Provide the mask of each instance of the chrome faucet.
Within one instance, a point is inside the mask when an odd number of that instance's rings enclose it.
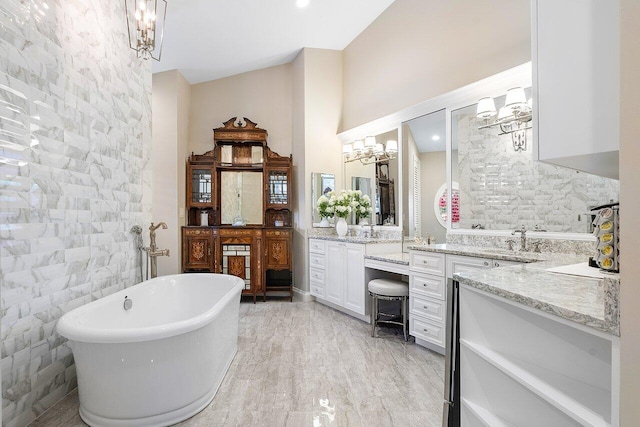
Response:
[[[511,234],[514,235],[517,233],[521,234],[521,239],[520,251],[527,251],[526,242],[526,230],[524,225],[522,225],[521,229],[514,230]]]
[[[156,225],[155,226],[153,222],[149,228],[150,234],[150,244],[148,248],[144,248],[150,258],[151,274],[151,278],[157,277],[157,257],[162,256],[170,256],[170,252],[168,249],[158,250],[156,243],[156,230],[161,227],[164,229],[168,228],[165,222],[161,222]]]

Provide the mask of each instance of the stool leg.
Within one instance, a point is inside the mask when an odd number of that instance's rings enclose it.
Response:
[[[406,343],[408,341],[407,328],[407,301],[408,301],[407,297],[403,297],[402,301],[402,305],[401,309],[402,313],[403,329],[404,339]]]
[[[371,336],[374,337],[375,335],[375,298],[373,294],[370,294],[370,298],[371,304],[370,310],[371,330]]]

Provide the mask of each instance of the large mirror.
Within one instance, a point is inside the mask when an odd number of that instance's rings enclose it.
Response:
[[[452,146],[451,159],[452,182],[459,184],[459,217],[452,219],[451,228],[469,229],[510,230],[524,226],[530,230],[543,230],[551,232],[580,233],[591,231],[591,217],[586,213],[593,207],[619,200],[619,181],[533,160],[530,128],[519,137],[499,126],[482,128],[484,123],[477,118],[477,103],[451,111],[451,134]],[[505,95],[494,99],[497,109],[505,104]],[[530,90],[526,89],[526,98],[530,98]],[[451,202],[455,210],[457,201]]]
[[[403,226],[404,236],[432,236],[436,242],[444,243],[446,235],[446,222],[447,208],[440,203],[447,200],[446,193],[447,189],[446,156],[446,110],[444,109],[404,122],[402,128],[403,142],[404,181],[408,183],[403,202],[406,221]]]
[[[253,224],[262,224],[263,220],[263,175],[261,171],[221,171],[221,186],[220,190],[221,198],[221,220],[222,224],[230,224],[238,226]]]
[[[347,189],[360,190],[371,198],[373,211],[371,217],[361,219],[361,224],[367,224],[391,226],[399,225],[399,189],[398,129],[394,129],[363,140],[359,140],[347,145],[351,148],[344,156],[344,173]],[[349,224],[355,224],[355,215],[348,219]]]
[[[312,213],[312,221],[313,227],[321,227],[320,223],[322,220],[317,210],[317,203],[318,199],[321,195],[325,195],[331,191],[336,190],[335,185],[335,175],[328,173],[312,173],[312,180],[311,203],[313,208]]]

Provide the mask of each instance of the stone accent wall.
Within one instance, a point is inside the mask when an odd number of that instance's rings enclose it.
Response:
[[[92,0],[3,0],[0,4],[0,222],[1,319],[2,424],[8,427],[25,426],[77,386],[71,350],[65,340],[56,334],[55,325],[61,315],[81,305],[139,282],[139,258],[130,229],[135,223],[147,228],[151,204],[149,149],[151,141],[151,63],[137,58],[129,48],[123,2]]]

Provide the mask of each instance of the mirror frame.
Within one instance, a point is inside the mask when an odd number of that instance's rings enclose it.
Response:
[[[446,172],[448,200],[448,206],[452,205],[450,201],[452,181],[451,152],[452,148],[451,133],[451,112],[458,109],[474,104],[481,98],[489,96],[496,97],[503,95],[509,89],[516,86],[530,87],[535,88],[532,63],[528,62],[470,84],[391,114],[340,133],[338,137],[344,143],[363,138],[368,135],[376,135],[397,128],[399,133],[399,140],[403,139],[402,126],[407,121],[441,110],[445,110],[446,118]],[[483,230],[452,228],[450,214],[447,221],[447,234],[469,234],[495,236],[511,235],[511,230]],[[595,240],[590,233],[558,233],[546,232],[542,233],[533,231],[530,233],[534,237],[559,238],[587,241]],[[398,187],[400,192],[404,197],[403,166],[402,156],[405,154],[399,151],[399,180]],[[533,153],[538,151],[537,136],[537,131],[534,126],[531,144]],[[399,227],[402,231],[404,217],[402,210],[403,203],[400,203]],[[537,119],[535,106],[536,102],[536,94],[534,89],[533,95],[534,103],[534,124]]]

